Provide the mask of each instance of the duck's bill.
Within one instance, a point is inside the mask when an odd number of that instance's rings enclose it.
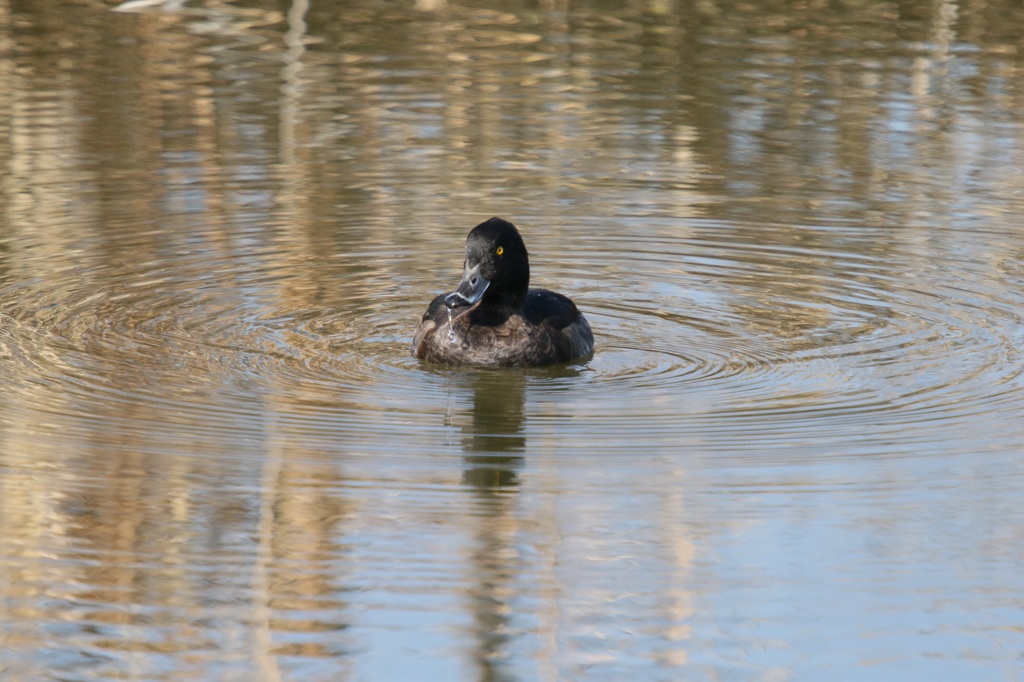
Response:
[[[481,300],[490,283],[487,279],[480,274],[480,265],[471,268],[467,267],[462,280],[455,291],[445,296],[445,304],[450,309],[460,306],[472,306]]]

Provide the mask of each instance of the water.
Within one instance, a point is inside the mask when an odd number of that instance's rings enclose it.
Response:
[[[115,13],[108,2],[0,1],[0,554],[0,675],[6,680],[395,680],[1018,679],[1024,666],[1024,357],[1024,127],[1019,6],[928,3],[823,6],[643,3],[534,3],[142,2]],[[530,250],[535,284],[570,294],[595,328],[596,355],[584,364],[533,370],[461,370],[426,366],[408,355],[412,331],[431,297],[458,284],[467,230],[495,214],[517,223]]]
[[[458,338],[453,326],[452,307],[447,307],[448,325],[448,330],[447,339],[449,342],[454,344]]]

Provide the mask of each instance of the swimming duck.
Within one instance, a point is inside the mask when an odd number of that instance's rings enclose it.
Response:
[[[589,324],[572,300],[561,294],[546,290],[529,288],[530,273],[527,249],[518,231],[511,222],[495,217],[476,226],[467,236],[463,277],[455,291],[437,296],[429,305],[414,334],[412,352],[415,357],[440,364],[500,367],[525,367],[567,362],[585,357],[593,352],[593,335]]]

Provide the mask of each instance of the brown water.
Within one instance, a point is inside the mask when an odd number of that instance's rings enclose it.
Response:
[[[794,3],[499,3],[171,0],[122,6],[100,0],[0,0],[0,676],[5,680],[1020,680],[1024,658],[1024,15],[1015,2]],[[531,250],[535,283],[571,294],[594,326],[598,352],[584,365],[529,371],[465,371],[424,366],[407,354],[414,325],[430,298],[458,282],[465,232],[493,214],[518,223]]]

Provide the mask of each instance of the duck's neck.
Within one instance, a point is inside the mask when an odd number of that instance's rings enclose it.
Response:
[[[494,322],[500,322],[506,320],[520,309],[525,300],[526,292],[505,292],[488,292],[478,309],[479,315]]]
[[[487,292],[493,296],[494,304],[502,308],[506,308],[512,311],[518,310],[524,303],[529,289],[530,275],[529,263],[524,257],[519,265],[513,268],[499,284],[496,290]]]

